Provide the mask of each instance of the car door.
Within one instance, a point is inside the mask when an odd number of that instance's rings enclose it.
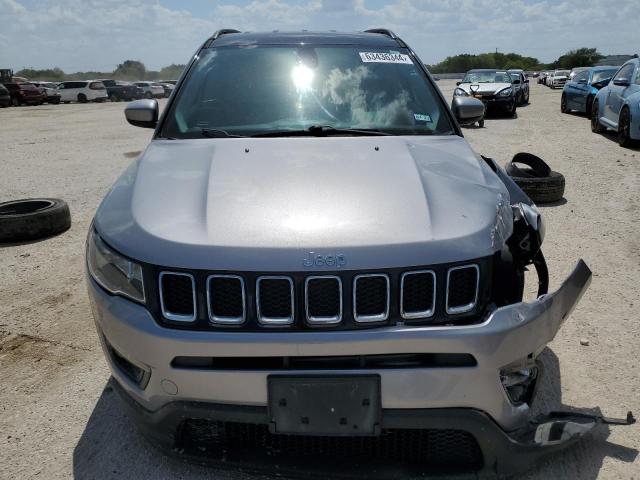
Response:
[[[625,65],[613,76],[612,80],[608,86],[608,90],[605,102],[604,116],[613,123],[617,125],[619,116],[624,100],[625,91],[630,87],[627,86],[615,85],[615,82],[625,78],[630,85],[633,79],[634,67],[633,62]]]
[[[72,100],[72,98],[70,98],[70,91],[69,86],[70,82],[64,82],[59,85],[59,86],[58,90],[61,96],[61,101],[63,102],[67,102]]]
[[[586,102],[590,89],[588,81],[590,71],[582,71],[575,75],[571,82],[572,99],[570,108],[581,111],[586,111]]]

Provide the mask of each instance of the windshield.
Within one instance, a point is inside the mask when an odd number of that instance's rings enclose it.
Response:
[[[443,103],[420,69],[413,62],[405,49],[394,51],[354,46],[261,46],[252,48],[226,47],[205,50],[181,87],[178,95],[167,115],[161,136],[175,138],[199,138],[209,130],[223,131],[236,135],[256,135],[274,132],[300,131],[313,126],[324,126],[336,129],[373,129],[399,135],[452,134],[453,130]]]
[[[510,76],[507,72],[491,71],[479,71],[473,72],[467,72],[462,82],[465,83],[511,83],[512,81]]]
[[[594,71],[592,77],[592,83],[600,82],[607,79],[611,79],[617,70],[618,69],[610,69],[606,70],[602,70]]]
[[[568,76],[570,72],[567,70],[557,70],[559,71],[555,71],[554,76]]]

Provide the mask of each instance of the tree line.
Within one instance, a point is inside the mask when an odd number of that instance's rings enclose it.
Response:
[[[461,73],[472,69],[483,68],[507,69],[540,70],[567,69],[584,66],[592,66],[604,57],[594,48],[580,48],[561,55],[557,60],[548,64],[541,63],[537,58],[524,56],[514,53],[502,53],[462,54],[448,57],[442,62],[427,66],[432,73]]]
[[[147,70],[145,64],[136,60],[127,60],[117,66],[115,70],[109,72],[89,71],[83,72],[67,73],[57,67],[46,69],[40,69],[26,68],[14,73],[15,76],[24,77],[30,80],[60,81],[107,78],[112,79],[133,81],[138,80],[169,80],[178,79],[186,65],[174,64],[164,67],[157,71],[151,70]]]

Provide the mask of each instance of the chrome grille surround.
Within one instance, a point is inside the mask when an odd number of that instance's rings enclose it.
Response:
[[[162,271],[159,275],[159,291],[161,311],[163,316],[169,320],[180,322],[194,322],[197,317],[196,288],[195,279],[193,275],[189,273],[169,271]],[[193,313],[190,315],[185,315],[171,312],[165,308],[164,294],[163,289],[163,278],[170,275],[175,276],[181,276],[188,277],[191,281],[191,282]]]
[[[218,274],[208,275],[206,282],[206,286],[207,308],[209,320],[212,324],[229,325],[240,325],[244,323],[247,315],[246,292],[245,283],[243,277],[236,275]],[[234,279],[239,281],[240,283],[242,298],[242,316],[235,317],[223,316],[216,316],[213,311],[213,303],[215,300],[215,291],[213,297],[211,294],[211,281],[215,279]]]
[[[266,276],[261,276],[256,279],[256,302],[258,322],[263,325],[274,326],[284,326],[292,324],[294,322],[295,314],[295,300],[294,283],[291,277],[284,276],[280,276],[264,275]],[[285,280],[289,282],[290,290],[290,315],[286,317],[266,317],[262,315],[260,297],[260,284],[266,280]]]
[[[305,278],[305,313],[307,322],[311,325],[328,325],[337,324],[342,321],[343,305],[343,295],[342,280],[339,276],[329,275],[314,275]],[[314,316],[310,315],[309,308],[309,297],[308,293],[309,287],[309,283],[314,280],[318,280],[319,279],[334,279],[338,282],[339,296],[339,311],[338,315],[329,317]]]
[[[415,271],[409,271],[402,274],[400,282],[400,311],[402,319],[419,319],[432,317],[435,313],[437,288],[436,273],[432,270],[419,270]],[[432,293],[432,300],[430,308],[424,311],[406,312],[404,306],[404,287],[406,278],[417,274],[427,274],[431,275],[433,284]]]
[[[360,274],[355,276],[353,282],[353,318],[358,323],[366,323],[381,322],[387,320],[389,315],[390,299],[390,282],[388,274],[376,273],[373,274]],[[376,278],[381,277],[385,279],[386,283],[386,307],[384,311],[379,314],[371,315],[359,315],[358,312],[357,298],[358,284],[359,280],[367,278]]]
[[[447,282],[445,306],[447,314],[452,315],[470,312],[470,311],[474,309],[477,304],[478,300],[480,276],[480,270],[478,264],[473,264],[469,265],[464,265],[450,268],[447,272]],[[464,305],[453,307],[449,306],[450,283],[451,273],[456,271],[470,268],[476,270],[476,284],[474,298],[473,302]]]

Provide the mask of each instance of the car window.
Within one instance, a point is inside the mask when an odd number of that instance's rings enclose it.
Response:
[[[105,86],[102,81],[98,81],[96,82],[92,82],[89,84],[89,88],[91,89],[100,90],[105,88]]]
[[[621,68],[615,76],[615,79],[622,79],[622,78],[626,79],[630,82],[632,80],[631,77],[633,73],[634,68],[634,64],[627,64]]]
[[[575,83],[579,83],[582,79],[582,81],[586,81],[588,79],[589,73],[588,71],[580,71],[574,76],[573,81]]]
[[[601,82],[607,79],[611,79],[616,72],[616,69],[607,69],[603,70],[600,70],[594,71],[591,80],[592,83]]]
[[[202,136],[202,130],[215,129],[246,135],[287,130],[300,130],[317,125],[339,128],[376,129],[395,134],[451,134],[452,128],[445,106],[419,66],[413,62],[406,49],[390,51],[378,47],[344,46],[259,46],[254,48],[226,47],[205,49],[183,84],[167,116],[162,136],[178,138],[197,138]]]
[[[473,71],[467,73],[462,81],[464,83],[512,83],[512,79],[510,75],[506,72],[494,71],[479,71],[473,72]]]

